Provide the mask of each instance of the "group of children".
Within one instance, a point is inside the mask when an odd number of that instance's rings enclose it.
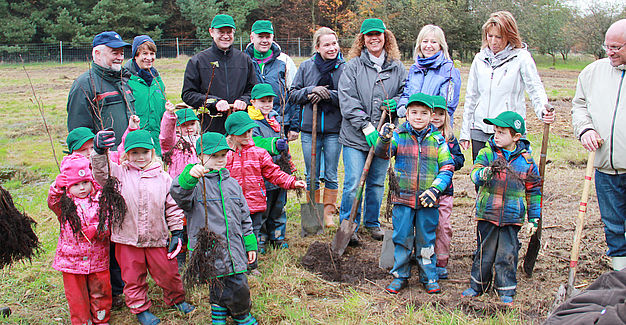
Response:
[[[275,162],[282,151],[289,150],[286,141],[280,138],[280,126],[272,113],[274,92],[269,84],[257,84],[252,91],[252,105],[247,110],[231,113],[225,124],[227,136],[210,132],[201,135],[199,120],[191,109],[177,110],[168,102],[161,124],[160,143],[166,168],[155,152],[155,145],[149,132],[139,129],[139,117],[132,116],[117,152],[108,150],[116,143],[113,131],[103,130],[94,135],[88,128],[78,128],[69,133],[67,142],[70,154],[63,159],[61,172],[49,189],[48,205],[60,220],[60,233],[53,267],[62,272],[72,323],[108,324],[112,302],[109,267],[109,240],[115,243],[115,255],[121,268],[126,304],[141,324],[156,324],[161,321],[151,312],[146,279],[148,272],[162,289],[165,303],[187,315],[196,308],[185,301],[185,293],[179,272],[188,251],[194,254],[198,234],[205,227],[219,236],[224,245],[216,253],[216,278],[211,284],[210,300],[213,324],[224,324],[229,314],[237,324],[257,324],[250,312],[250,295],[246,273],[256,274],[257,251],[263,250],[266,242],[284,248],[286,189],[304,188],[306,183],[282,171]],[[385,290],[395,294],[407,286],[411,271],[410,259],[414,256],[419,265],[419,279],[428,293],[440,292],[439,279],[446,279],[451,237],[452,174],[463,166],[464,159],[453,133],[444,98],[417,93],[409,97],[406,121],[396,129],[393,124],[385,123],[375,148],[376,155],[385,158],[395,157],[395,171],[398,187],[393,193],[394,279]],[[526,141],[524,119],[516,113],[507,112],[484,122],[495,125],[496,132],[476,159],[470,178],[479,188],[476,206],[478,244],[471,273],[471,287],[463,292],[463,296],[477,296],[489,288],[495,268],[495,288],[503,302],[510,303],[515,295],[518,242],[517,235],[526,213],[534,227],[541,216],[539,178]],[[110,176],[119,179],[119,190],[126,203],[126,213],[120,221],[105,220],[99,212],[103,185]]]
[[[241,111],[230,114],[225,125],[228,136],[210,132],[200,135],[200,122],[191,109],[176,110],[170,102],[162,119],[159,139],[164,161],[156,154],[154,141],[149,132],[139,129],[139,118],[132,115],[117,151],[108,151],[115,145],[114,131],[103,130],[94,135],[88,128],[76,128],[68,136],[69,155],[63,159],[60,173],[50,188],[48,202],[60,221],[60,234],[53,268],[62,272],[72,324],[105,324],[109,322],[112,299],[109,268],[109,241],[115,242],[115,256],[120,266],[126,304],[141,324],[158,324],[160,319],[148,310],[151,306],[146,279],[148,273],[163,290],[165,304],[185,314],[191,313],[196,308],[187,303],[179,269],[184,263],[187,250],[194,254],[197,236],[203,228],[210,229],[223,244],[215,259],[216,278],[211,283],[210,299],[213,324],[224,324],[229,314],[237,324],[257,324],[250,312],[250,297],[246,273],[255,273],[259,238],[265,237],[278,248],[285,247],[283,210],[286,199],[281,200],[285,189],[304,188],[306,183],[283,171],[274,163],[270,152],[275,156],[288,149],[286,141],[267,133],[260,134],[254,139],[264,144],[264,148],[256,147],[252,135],[260,121],[278,134],[276,119],[270,115],[274,94],[270,85],[258,84],[253,88],[251,113]],[[106,220],[99,211],[102,199],[102,186],[110,176],[119,180],[119,191],[125,201],[126,213],[120,220]],[[263,215],[269,205],[273,209],[262,236]],[[282,188],[267,190],[264,181]]]
[[[453,172],[463,167],[464,159],[457,141],[452,133],[446,103],[443,97],[418,93],[410,96],[407,106],[406,121],[396,129],[391,123],[384,124],[374,151],[376,155],[383,158],[395,157],[395,176],[397,180],[397,189],[392,190],[393,218],[394,265],[391,271],[394,279],[386,288],[389,293],[396,294],[407,286],[411,268],[410,261],[413,253],[419,267],[419,279],[428,293],[437,293],[442,290],[437,280],[449,277],[446,267],[448,261],[452,231],[450,224],[450,216],[453,202],[452,181]],[[536,231],[541,213],[541,179],[530,152],[530,143],[522,137],[526,132],[524,119],[515,112],[507,111],[494,118],[485,118],[485,123],[494,125],[495,133],[489,140],[487,146],[479,152],[470,175],[471,179],[478,187],[476,203],[477,235],[477,248],[471,270],[470,287],[461,294],[465,297],[474,297],[486,292],[492,283],[502,302],[508,304],[512,303],[516,288],[516,273],[519,247],[518,233],[527,214],[530,233]]]

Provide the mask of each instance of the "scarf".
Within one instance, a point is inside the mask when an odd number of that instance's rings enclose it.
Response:
[[[513,52],[515,50],[511,44],[507,44],[507,45],[504,49],[497,53],[495,53],[487,46],[482,50],[487,60],[492,68],[495,68],[501,65],[504,61],[508,59]]]
[[[263,68],[266,63],[271,59],[272,55],[272,50],[268,50],[268,52],[264,53],[259,52],[255,49],[253,47],[253,51],[254,59],[259,65],[261,71],[263,71]]]
[[[443,54],[444,53],[440,50],[434,55],[428,58],[417,57],[416,62],[417,65],[424,69],[428,69],[432,67],[438,60]]]
[[[386,52],[383,48],[381,55],[378,57],[376,57],[373,55],[368,51],[367,52],[370,60],[374,65],[378,72],[382,71],[382,68],[386,58]]]
[[[328,89],[335,89],[332,80],[332,72],[338,68],[339,53],[335,59],[327,60],[323,59],[319,53],[316,53],[313,59],[313,61],[321,75],[320,79],[317,84],[319,86],[328,86]]]
[[[281,126],[274,116],[264,116],[260,110],[252,106],[248,106],[248,113],[251,119],[254,120],[265,120],[272,129],[276,132],[280,132]]]
[[[150,87],[153,80],[153,76],[156,76],[156,71],[157,70],[152,67],[150,68],[150,72],[147,70],[139,68],[139,67],[134,59],[133,58],[132,62],[135,68],[138,72],[138,76],[144,80],[147,84]]]

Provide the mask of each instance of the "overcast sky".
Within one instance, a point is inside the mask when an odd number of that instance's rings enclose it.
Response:
[[[569,0],[568,2],[581,9],[584,10],[590,5],[594,2],[597,3],[611,5],[617,5],[626,6],[626,0],[591,0],[593,1],[587,0]]]

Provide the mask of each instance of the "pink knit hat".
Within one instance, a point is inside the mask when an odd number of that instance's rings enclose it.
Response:
[[[84,181],[88,181],[95,183],[90,167],[90,163],[89,159],[78,153],[74,153],[63,158],[61,165],[61,174],[56,177],[56,185],[59,187],[64,187],[68,188],[77,183]]]

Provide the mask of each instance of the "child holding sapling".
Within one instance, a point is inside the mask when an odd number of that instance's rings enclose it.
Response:
[[[486,147],[479,151],[470,175],[471,179],[479,188],[476,201],[477,239],[478,244],[471,270],[470,287],[461,294],[466,297],[474,297],[483,293],[490,286],[493,277],[495,289],[503,303],[511,304],[516,291],[516,275],[519,247],[518,233],[524,221],[524,215],[528,215],[529,232],[532,234],[538,228],[538,221],[541,216],[541,190],[538,169],[529,151],[530,143],[521,137],[526,132],[524,119],[519,114],[512,111],[506,111],[493,118],[484,118],[484,123],[494,125],[495,133],[488,141]]]
[[[252,120],[247,112],[239,111],[231,114],[227,119],[225,125],[228,143],[233,150],[228,152],[226,166],[232,177],[238,181],[241,186],[250,210],[254,233],[257,238],[262,224],[262,214],[266,209],[266,190],[263,179],[284,189],[305,188],[305,181],[298,180],[293,176],[284,172],[275,164],[267,151],[256,146],[252,140],[252,133],[257,124]],[[258,273],[255,262],[249,267]]]
[[[60,232],[53,264],[53,268],[62,272],[64,287],[72,324],[103,324],[108,323],[112,304],[112,297],[109,270],[109,231],[107,222],[102,221],[100,233],[97,228],[101,222],[98,214],[99,206],[100,188],[93,179],[89,160],[78,152],[65,157],[61,164],[61,172],[49,189],[48,200],[48,206],[58,217],[60,224]]]
[[[438,283],[438,276],[436,268],[436,256],[434,250],[436,230],[439,218],[437,202],[440,194],[450,185],[454,167],[453,160],[444,137],[431,123],[433,111],[433,100],[431,96],[421,93],[410,95],[407,107],[406,121],[394,132],[394,124],[386,123],[383,127],[379,139],[375,146],[375,154],[382,158],[396,157],[394,167],[399,189],[390,193],[394,204],[392,221],[393,225],[394,265],[391,272],[395,279],[385,288],[388,293],[395,294],[407,286],[411,271],[410,258],[413,249],[420,269],[420,282],[424,284],[427,294],[438,293],[442,290]]]
[[[192,253],[189,267],[204,274],[191,274],[191,276],[200,280],[210,280],[210,299],[213,324],[226,324],[227,314],[231,315],[236,324],[258,324],[250,312],[251,305],[249,288],[246,273],[249,263],[253,263],[256,259],[257,241],[253,232],[249,209],[239,183],[230,174],[226,168],[227,154],[231,150],[224,136],[218,133],[207,132],[197,141],[196,150],[199,154],[200,163],[188,165],[174,181],[170,190],[171,195],[188,216],[189,242],[188,248]],[[200,243],[208,237],[210,231],[216,238],[211,244],[210,251],[199,250],[207,243]],[[207,265],[201,265],[204,257],[208,257]],[[211,264],[210,258],[214,258]]]
[[[439,221],[436,232],[435,251],[437,258],[437,264],[436,264],[438,275],[440,279],[448,279],[448,274],[447,267],[450,251],[450,245],[453,232],[450,219],[453,205],[453,185],[451,180],[450,184],[439,197],[438,204]],[[454,162],[454,172],[460,169],[464,166],[465,159],[462,153],[458,142],[453,133],[448,112],[447,104],[445,98],[441,96],[433,96],[434,111],[431,123],[435,126],[447,142],[451,154]]]
[[[177,206],[169,193],[172,179],[163,169],[156,155],[152,138],[148,131],[140,130],[128,132],[123,142],[124,150],[120,157],[120,163],[108,160],[105,151],[114,145],[114,131],[101,130],[97,133],[94,148],[95,153],[91,157],[95,177],[100,183],[104,183],[109,175],[118,179],[120,184],[120,192],[126,201],[127,211],[122,220],[111,220],[112,228],[111,240],[116,243],[115,254],[121,268],[122,277],[125,283],[124,292],[127,306],[142,324],[156,324],[160,320],[148,310],[152,305],[147,295],[148,287],[146,280],[147,272],[163,290],[165,304],[187,314],[196,309],[185,301],[185,294],[175,258],[182,246],[183,211]],[[172,236],[168,245],[170,231]]]

